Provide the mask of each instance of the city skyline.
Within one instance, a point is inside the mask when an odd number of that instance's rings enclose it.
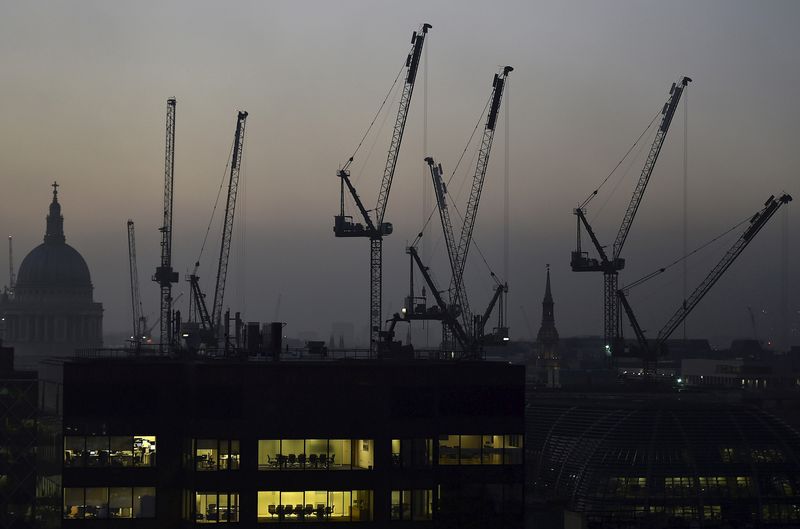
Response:
[[[463,21],[447,15],[453,7],[413,5],[400,16],[388,16],[389,4],[346,3],[339,9],[318,2],[313,16],[299,17],[300,6],[242,4],[240,14],[202,3],[187,13],[172,5],[160,16],[156,6],[12,6],[0,26],[5,71],[0,106],[8,118],[0,128],[5,154],[0,162],[6,196],[0,226],[14,238],[16,265],[41,239],[52,180],[59,180],[67,241],[87,258],[98,300],[104,302],[107,333],[126,329],[130,320],[125,222],[135,220],[145,313],[157,315],[158,286],[148,280],[157,265],[163,169],[163,116],[166,97],[177,97],[174,266],[183,276],[173,292],[189,292],[183,277],[196,261],[229,152],[236,109],[250,112],[243,177],[226,304],[252,320],[271,321],[279,296],[288,333],[318,328],[324,340],[333,321],[352,321],[358,330],[368,317],[368,272],[365,243],[335,240],[331,230],[338,205],[337,168],[345,162],[371,120],[405,56],[411,31],[424,22],[432,23],[422,82],[414,99],[387,215],[396,228],[384,245],[384,318],[399,310],[407,289],[406,241],[413,240],[423,222],[423,185],[431,186],[422,158],[432,154],[450,174],[489,94],[491,77],[502,64],[514,65],[474,237],[495,273],[503,271],[503,185],[506,116],[510,117],[508,142],[511,198],[510,324],[514,338],[525,338],[537,323],[546,262],[552,265],[556,319],[562,335],[601,334],[602,282],[569,272],[569,252],[575,249],[573,209],[603,180],[663,104],[670,84],[685,74],[696,80],[688,90],[689,250],[699,246],[756,212],[770,195],[796,191],[798,156],[791,131],[800,111],[785,104],[800,85],[792,55],[800,43],[792,24],[799,7],[787,3],[758,8],[744,3],[613,5],[611,10],[587,3],[510,3],[498,11],[479,4],[464,4]],[[781,220],[776,218],[689,319],[690,337],[750,335],[747,306],[775,312],[779,296]],[[629,239],[622,286],[679,257],[681,251],[684,112],[680,109]],[[680,302],[681,273],[672,273],[631,296],[652,334]],[[641,158],[622,167],[627,173],[614,194],[599,197],[589,212],[603,241],[612,240],[641,164]],[[385,125],[368,155],[354,163],[356,184],[368,204],[374,203],[390,126]],[[477,253],[467,269],[467,287],[477,307],[488,301],[492,282]],[[436,218],[426,230],[432,267],[442,287],[446,286],[446,258]],[[690,291],[730,244],[729,238],[689,262]],[[207,291],[214,277],[220,217],[218,210],[199,270]],[[463,167],[451,187],[459,204],[466,200]],[[789,306],[798,309],[800,283],[790,276]],[[792,208],[787,208],[789,235],[800,227]],[[796,269],[797,249],[790,245],[789,270]],[[239,30],[230,41],[223,36],[231,24]],[[176,29],[170,23],[182,17],[190,23]],[[427,102],[427,135],[422,127]]]

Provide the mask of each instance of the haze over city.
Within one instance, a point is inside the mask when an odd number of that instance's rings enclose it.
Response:
[[[337,170],[351,155],[404,62],[412,30],[424,22],[432,24],[386,214],[395,232],[384,240],[384,315],[399,310],[407,290],[408,261],[404,251],[431,212],[430,175],[422,158],[432,154],[450,175],[487,101],[493,76],[503,65],[513,65],[474,235],[493,272],[503,277],[503,182],[508,170],[510,191],[509,324],[514,339],[530,339],[539,319],[546,263],[550,263],[558,326],[562,336],[602,334],[602,282],[596,274],[572,274],[568,259],[575,246],[575,208],[604,180],[664,104],[670,85],[684,75],[693,78],[672,127],[626,247],[622,286],[680,257],[683,246],[684,117],[688,163],[688,249],[696,248],[758,211],[770,194],[798,193],[797,105],[800,4],[792,2],[717,2],[433,2],[266,2],[6,3],[0,23],[0,132],[3,193],[0,228],[13,237],[16,263],[42,239],[53,180],[59,183],[67,242],[83,253],[91,269],[95,299],[103,302],[105,333],[127,330],[130,320],[126,220],[136,221],[139,270],[146,313],[158,317],[158,287],[148,279],[158,263],[163,185],[165,100],[177,97],[173,264],[184,276],[197,260],[230,152],[237,109],[250,112],[226,303],[252,321],[271,321],[281,298],[279,319],[288,322],[287,334],[313,329],[325,340],[332,321],[349,321],[362,328],[368,317],[368,245],[362,240],[336,240],[331,229],[340,204]],[[789,230],[789,300],[796,337],[800,306],[797,240],[800,222],[791,206],[767,227],[690,317],[687,334],[722,343],[750,333],[747,306],[755,308],[765,336],[778,324],[782,229]],[[612,241],[647,153],[635,148],[638,158],[626,161],[592,203],[588,214],[602,241]],[[644,326],[655,332],[680,303],[682,277],[678,266],[630,294]],[[375,202],[392,125],[384,111],[352,167],[353,179],[369,208]],[[467,288],[480,307],[489,299],[493,282],[477,252],[473,252],[466,273]],[[691,291],[737,236],[738,230],[689,261],[688,287]],[[199,273],[208,290],[215,274],[222,204],[216,211]],[[435,215],[424,237],[434,273],[446,283],[446,254]],[[474,143],[449,188],[456,203],[466,202]],[[184,278],[172,291],[185,293],[177,309],[189,302]]]

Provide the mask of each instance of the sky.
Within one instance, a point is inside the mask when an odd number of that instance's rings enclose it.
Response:
[[[368,322],[368,243],[361,239],[335,239],[331,227],[339,206],[338,169],[353,152],[406,59],[412,32],[425,22],[432,24],[413,99],[386,215],[395,232],[384,241],[384,313],[398,311],[408,288],[407,246],[430,213],[430,176],[422,159],[432,154],[450,176],[490,96],[492,75],[504,65],[513,65],[488,170],[474,237],[489,266],[473,248],[465,277],[473,308],[489,303],[492,271],[508,279],[511,337],[526,340],[538,330],[546,264],[550,263],[557,325],[562,336],[602,334],[602,278],[570,272],[569,257],[576,244],[574,208],[609,174],[666,101],[670,84],[685,74],[694,80],[680,106],[626,245],[623,285],[683,255],[684,152],[687,158],[688,249],[696,248],[758,211],[768,196],[786,191],[800,197],[798,123],[800,4],[790,1],[611,1],[602,2],[344,1],[4,2],[0,19],[0,177],[3,201],[0,228],[14,237],[15,264],[42,239],[52,182],[58,179],[67,239],[88,261],[107,334],[131,327],[126,222],[135,220],[140,280],[146,313],[157,317],[158,287],[149,280],[159,260],[166,98],[177,97],[173,263],[183,276],[200,256],[202,287],[210,293],[218,256],[221,210],[209,224],[231,147],[237,110],[248,111],[243,171],[225,303],[250,321],[285,320],[288,334],[315,331],[326,340],[333,322],[352,322],[361,330]],[[775,335],[781,288],[781,235],[789,237],[789,299],[795,323],[800,319],[800,260],[796,206],[788,206],[757,238],[690,317],[686,334],[719,342],[753,335],[746,307],[753,307],[761,340]],[[587,214],[602,241],[612,242],[645,158],[637,147],[590,204]],[[392,96],[352,166],[353,181],[369,208],[375,203],[398,100]],[[632,291],[629,299],[652,336],[680,304],[683,278],[680,265]],[[426,229],[424,254],[440,284],[448,283],[446,256],[436,216]],[[690,291],[736,239],[737,231],[687,261]],[[450,185],[451,197],[463,212],[477,148],[473,141]],[[503,241],[504,181],[509,179],[509,261],[505,264]],[[190,291],[183,280],[174,290],[183,311]]]

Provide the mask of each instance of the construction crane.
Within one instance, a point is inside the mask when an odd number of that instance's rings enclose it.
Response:
[[[239,111],[237,117],[237,121],[229,175],[228,190],[221,242],[211,318],[218,332],[219,331],[222,313],[229,257],[231,247],[234,218],[238,189],[245,134],[245,126],[248,113],[244,111]]]
[[[353,155],[336,174],[340,179],[340,214],[335,216],[334,231],[336,237],[365,237],[370,239],[370,355],[374,353],[380,339],[380,331],[382,323],[382,243],[383,237],[392,233],[393,229],[392,224],[384,221],[389,195],[403,136],[424,43],[428,30],[433,27],[429,24],[423,24],[420,30],[413,33],[411,41],[412,46],[405,63],[406,73],[385,166],[373,218],[365,207],[350,180],[349,168],[353,161]],[[363,219],[364,224],[354,222],[352,216],[345,216],[345,188],[352,197]]]
[[[445,240],[451,270],[449,311],[452,317],[461,317],[461,327],[466,334],[466,347],[472,353],[479,351],[486,322],[498,299],[507,292],[507,285],[499,284],[485,314],[473,317],[464,285],[463,276],[467,256],[471,242],[491,151],[497,119],[508,74],[514,69],[510,66],[504,66],[500,73],[494,74],[486,119],[472,183],[459,238],[457,244],[454,236],[446,196],[447,190],[442,175],[442,166],[429,157],[425,159],[431,173],[436,200]],[[442,345],[446,350],[454,347],[451,331],[452,327],[448,325],[442,325]],[[501,315],[501,327],[504,327],[503,315]]]
[[[573,211],[577,218],[577,247],[571,256],[571,267],[574,272],[603,271],[604,276],[604,345],[609,356],[614,355],[614,343],[619,337],[620,331],[619,303],[617,294],[618,286],[618,273],[625,267],[625,260],[620,256],[634,219],[643,198],[646,188],[667,135],[682,94],[685,89],[692,80],[684,75],[678,82],[672,84],[668,99],[661,112],[661,120],[633,193],[614,242],[611,257],[607,255],[604,248],[598,241],[585,216],[586,205],[596,195],[597,190],[580,206]],[[601,259],[588,258],[588,253],[581,250],[581,224],[585,228]]]
[[[649,365],[656,361],[658,357],[666,353],[665,345],[667,340],[683,321],[727,270],[781,206],[791,201],[792,197],[786,193],[777,198],[773,195],[764,203],[764,207],[751,218],[748,226],[742,234],[698,286],[680,306],[661,329],[652,343],[648,341],[627,299],[625,291],[656,275],[651,274],[624,289],[619,289],[616,293],[634,331],[639,348],[632,351],[625,352],[625,356],[634,356],[642,358],[645,364],[645,373],[649,373]]]
[[[513,71],[513,67],[505,66],[500,73],[494,75],[492,85],[491,104],[487,115],[477,161],[470,192],[464,217],[464,221],[455,253],[457,269],[451,279],[451,285],[462,280],[467,257],[471,242],[481,195],[484,184],[495,131],[495,127],[508,74]]]
[[[228,187],[218,263],[212,308],[209,310],[199,284],[199,277],[197,273],[200,263],[196,261],[193,273],[189,275],[192,311],[198,316],[202,335],[201,340],[205,343],[218,344],[221,336],[224,297],[230,251],[231,247],[236,205],[244,146],[246,118],[249,114],[245,111],[238,111],[237,119],[229,172]]]
[[[142,340],[147,340],[148,327],[146,317],[144,314],[140,294],[136,250],[134,220],[128,219],[127,224],[129,262],[130,283],[132,310],[132,330],[131,341],[138,347]]]
[[[483,314],[471,316],[468,299],[463,280],[463,267],[459,269],[460,264],[457,259],[456,248],[450,216],[446,198],[447,189],[442,177],[443,171],[441,164],[437,164],[431,156],[424,159],[428,164],[432,177],[435,195],[447,249],[451,270],[451,300],[447,310],[454,316],[462,318],[462,328],[467,331],[467,335],[472,337],[472,341],[482,343],[485,335],[485,327],[494,308],[508,291],[508,283],[498,283],[495,288],[495,292]],[[508,341],[507,327],[505,323],[505,306],[501,300],[498,313],[498,326],[495,331],[501,341]],[[445,336],[451,336],[450,332],[444,332]],[[413,290],[413,274],[412,276],[412,292]],[[446,349],[448,344],[444,343]]]
[[[174,338],[172,320],[172,283],[178,282],[179,274],[172,269],[172,256],[174,173],[176,103],[176,98],[168,98],[167,103],[165,153],[165,170],[163,212],[163,222],[160,229],[161,235],[161,260],[152,279],[160,285],[160,352],[167,352],[174,344]]]

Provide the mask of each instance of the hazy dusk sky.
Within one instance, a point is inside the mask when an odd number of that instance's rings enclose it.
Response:
[[[571,273],[568,260],[576,242],[573,208],[600,183],[664,104],[670,84],[684,74],[694,79],[677,114],[624,252],[629,264],[619,282],[623,285],[677,258],[682,252],[684,105],[688,100],[689,249],[694,248],[756,212],[770,195],[786,191],[800,199],[800,67],[800,3],[792,1],[640,1],[399,2],[365,1],[3,2],[0,11],[0,175],[1,186],[0,231],[14,236],[15,265],[42,240],[52,181],[58,179],[67,239],[87,259],[107,332],[127,330],[130,321],[126,220],[136,222],[140,281],[148,315],[157,315],[158,287],[150,279],[159,258],[166,98],[177,97],[174,264],[183,275],[197,259],[230,149],[237,110],[249,111],[242,183],[226,300],[249,321],[272,320],[280,294],[280,314],[289,334],[315,329],[324,340],[334,320],[366,325],[368,314],[368,242],[360,239],[335,239],[331,227],[340,202],[337,169],[352,153],[405,59],[412,33],[422,22],[432,23],[386,216],[396,229],[384,242],[384,313],[399,310],[407,289],[408,262],[404,249],[423,223],[423,187],[432,185],[422,158],[432,154],[450,174],[490,94],[492,76],[502,65],[512,65],[506,112],[502,111],[475,232],[477,242],[495,273],[503,272],[503,183],[507,143],[510,186],[510,318],[512,337],[527,338],[538,329],[546,263],[551,263],[557,326],[562,336],[602,333],[602,280],[600,275]],[[774,323],[779,298],[780,242],[784,212],[780,212],[692,315],[690,336],[729,337],[751,335],[746,306],[759,310],[762,339]],[[601,239],[611,244],[644,160],[642,152],[608,183],[588,211]],[[680,266],[630,294],[645,326],[654,334],[681,301]],[[370,208],[375,202],[397,99],[382,127],[370,138],[353,165],[354,182]],[[796,203],[788,208],[790,301],[796,322],[800,316],[799,218]],[[485,265],[474,250],[466,278],[473,308],[488,303],[492,283]],[[221,218],[218,210],[199,270],[206,290],[213,288]],[[689,261],[689,287],[694,287],[732,242],[734,235]],[[426,234],[435,275],[445,287],[448,269],[437,218]],[[461,210],[465,203],[474,144],[449,188]],[[182,281],[173,292],[186,292],[177,307],[186,310],[188,284]],[[0,260],[6,270],[7,246],[1,245]],[[427,101],[427,135],[422,124]]]

